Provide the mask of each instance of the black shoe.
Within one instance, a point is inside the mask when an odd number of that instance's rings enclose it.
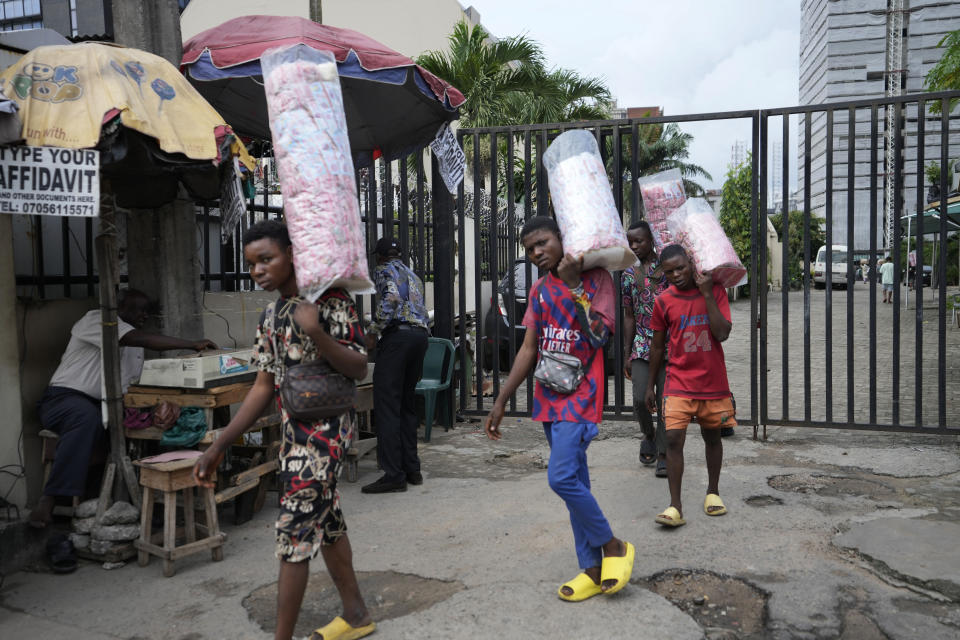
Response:
[[[668,477],[667,469],[666,460],[658,457],[654,476],[664,478]]]
[[[394,492],[405,492],[407,489],[407,482],[404,480],[397,482],[392,482],[387,480],[386,475],[370,484],[366,485],[361,488],[361,493],[374,494]]]
[[[416,471],[414,472],[410,472],[406,474],[406,481],[408,484],[417,486],[422,485],[424,480],[421,472]]]
[[[734,427],[721,427],[720,432],[720,437],[729,437],[734,435]]]

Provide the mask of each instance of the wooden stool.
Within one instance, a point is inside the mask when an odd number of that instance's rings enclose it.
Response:
[[[59,435],[55,432],[41,427],[38,435],[41,440],[41,457],[43,472],[43,486],[45,487],[49,477],[55,457]],[[104,440],[92,450],[88,466],[103,464],[106,460],[107,451]],[[71,507],[56,505],[53,510],[53,515],[59,515],[73,517],[81,500],[81,496],[73,496]]]
[[[222,548],[226,535],[219,528],[214,492],[212,488],[199,487],[194,480],[192,471],[196,458],[154,464],[135,462],[140,468],[140,483],[143,488],[140,538],[133,543],[138,550],[138,565],[145,566],[149,563],[150,555],[155,555],[163,559],[163,571],[165,578],[175,574],[173,560],[210,549],[213,561],[221,561],[223,556]],[[152,519],[154,503],[154,490],[163,491],[164,511],[163,546],[155,545],[152,540]],[[182,492],[186,543],[178,546],[176,542],[176,509],[178,492]],[[196,486],[203,505],[206,525],[196,524],[194,510],[194,495],[193,491]],[[206,538],[197,540],[200,527],[205,530]]]

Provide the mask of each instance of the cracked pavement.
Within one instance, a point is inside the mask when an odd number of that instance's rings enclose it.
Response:
[[[770,427],[768,442],[752,441],[750,428],[739,428],[735,437],[724,440],[725,456],[720,488],[730,514],[709,519],[701,509],[706,476],[699,436],[694,429],[687,440],[684,491],[686,526],[671,531],[654,524],[653,517],[668,504],[667,484],[637,462],[637,428],[633,422],[606,422],[589,451],[593,489],[616,534],[636,544],[637,558],[631,585],[618,594],[581,603],[564,603],[555,596],[558,585],[578,573],[566,509],[547,486],[545,466],[550,454],[539,426],[526,419],[506,418],[501,442],[488,442],[477,423],[459,425],[449,433],[435,428],[433,443],[420,445],[426,483],[400,494],[362,495],[359,486],[378,477],[373,459],[361,460],[359,483],[340,482],[355,564],[372,607],[391,611],[379,624],[376,638],[573,638],[600,635],[615,638],[662,638],[666,628],[672,638],[875,639],[956,638],[960,633],[960,554],[955,543],[960,533],[960,460],[957,437]],[[143,638],[272,638],[269,619],[277,568],[272,549],[276,498],[271,492],[265,508],[244,526],[232,526],[229,508],[221,513],[228,536],[222,563],[202,553],[176,561],[177,575],[164,579],[159,561],[109,571],[87,561],[71,576],[26,571],[7,576],[0,589],[0,637]],[[303,630],[322,625],[335,603],[312,601],[333,598],[323,566],[318,559],[301,619]],[[739,610],[762,611],[763,630],[753,634],[739,628]],[[750,588],[716,588],[697,597],[696,575]],[[668,588],[698,601],[670,601],[652,587],[666,576],[674,576]],[[734,603],[735,593],[761,594],[765,602]]]

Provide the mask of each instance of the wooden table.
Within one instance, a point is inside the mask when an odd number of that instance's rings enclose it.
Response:
[[[213,409],[242,401],[254,382],[243,382],[204,390],[157,387],[130,386],[124,397],[124,407],[148,408],[165,401],[181,406],[203,407],[208,426],[213,424]],[[266,462],[235,476],[235,481],[240,479],[240,483],[216,493],[218,503],[256,487],[261,476],[276,470],[278,462],[274,456],[268,456]],[[358,475],[357,465],[360,459],[376,449],[377,437],[360,439],[358,433],[346,455],[345,466],[347,482],[356,482]],[[356,411],[367,414],[368,420],[373,407],[373,383],[357,386]],[[142,429],[125,429],[126,437],[131,439],[160,441],[164,431],[154,427]],[[256,431],[279,423],[279,414],[259,418],[246,432]],[[201,450],[209,447],[224,430],[210,428],[197,445]],[[254,471],[260,472],[251,476]]]
[[[208,429],[196,446],[202,450],[208,448],[223,432],[225,428],[213,428],[213,410],[243,401],[253,382],[249,381],[206,389],[195,389],[139,386],[131,385],[124,397],[124,407],[149,408],[165,401],[181,407],[203,407]],[[232,477],[230,486],[221,488],[215,495],[217,504],[259,487],[262,476],[278,470],[277,452],[279,448],[279,442],[264,442],[266,449],[265,461]],[[128,439],[146,441],[160,441],[164,432],[155,426],[143,429],[125,429],[125,434]],[[245,432],[253,432],[280,424],[279,413],[259,417]]]
[[[358,431],[355,435],[354,440],[346,455],[345,466],[346,478],[348,482],[356,482],[358,478],[358,463],[361,458],[377,448],[377,437],[359,439],[359,426]],[[373,409],[373,384],[357,386],[357,400],[355,406],[356,412],[366,414],[372,430],[372,423],[369,419],[370,413]]]

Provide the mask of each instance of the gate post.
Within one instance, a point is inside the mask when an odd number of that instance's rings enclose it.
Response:
[[[432,335],[454,341],[454,279],[455,268],[454,253],[455,249],[454,240],[452,198],[441,175],[438,161],[435,154],[431,153],[432,214],[434,230],[434,282],[434,300],[435,314]],[[440,417],[440,422],[446,425],[454,425],[454,386],[452,385],[441,393],[446,401],[439,404],[443,413]]]
[[[434,240],[434,298],[435,312],[433,336],[454,340],[453,323],[454,242],[453,225],[452,198],[440,174],[439,164],[435,155],[431,154],[431,179],[433,210]]]

